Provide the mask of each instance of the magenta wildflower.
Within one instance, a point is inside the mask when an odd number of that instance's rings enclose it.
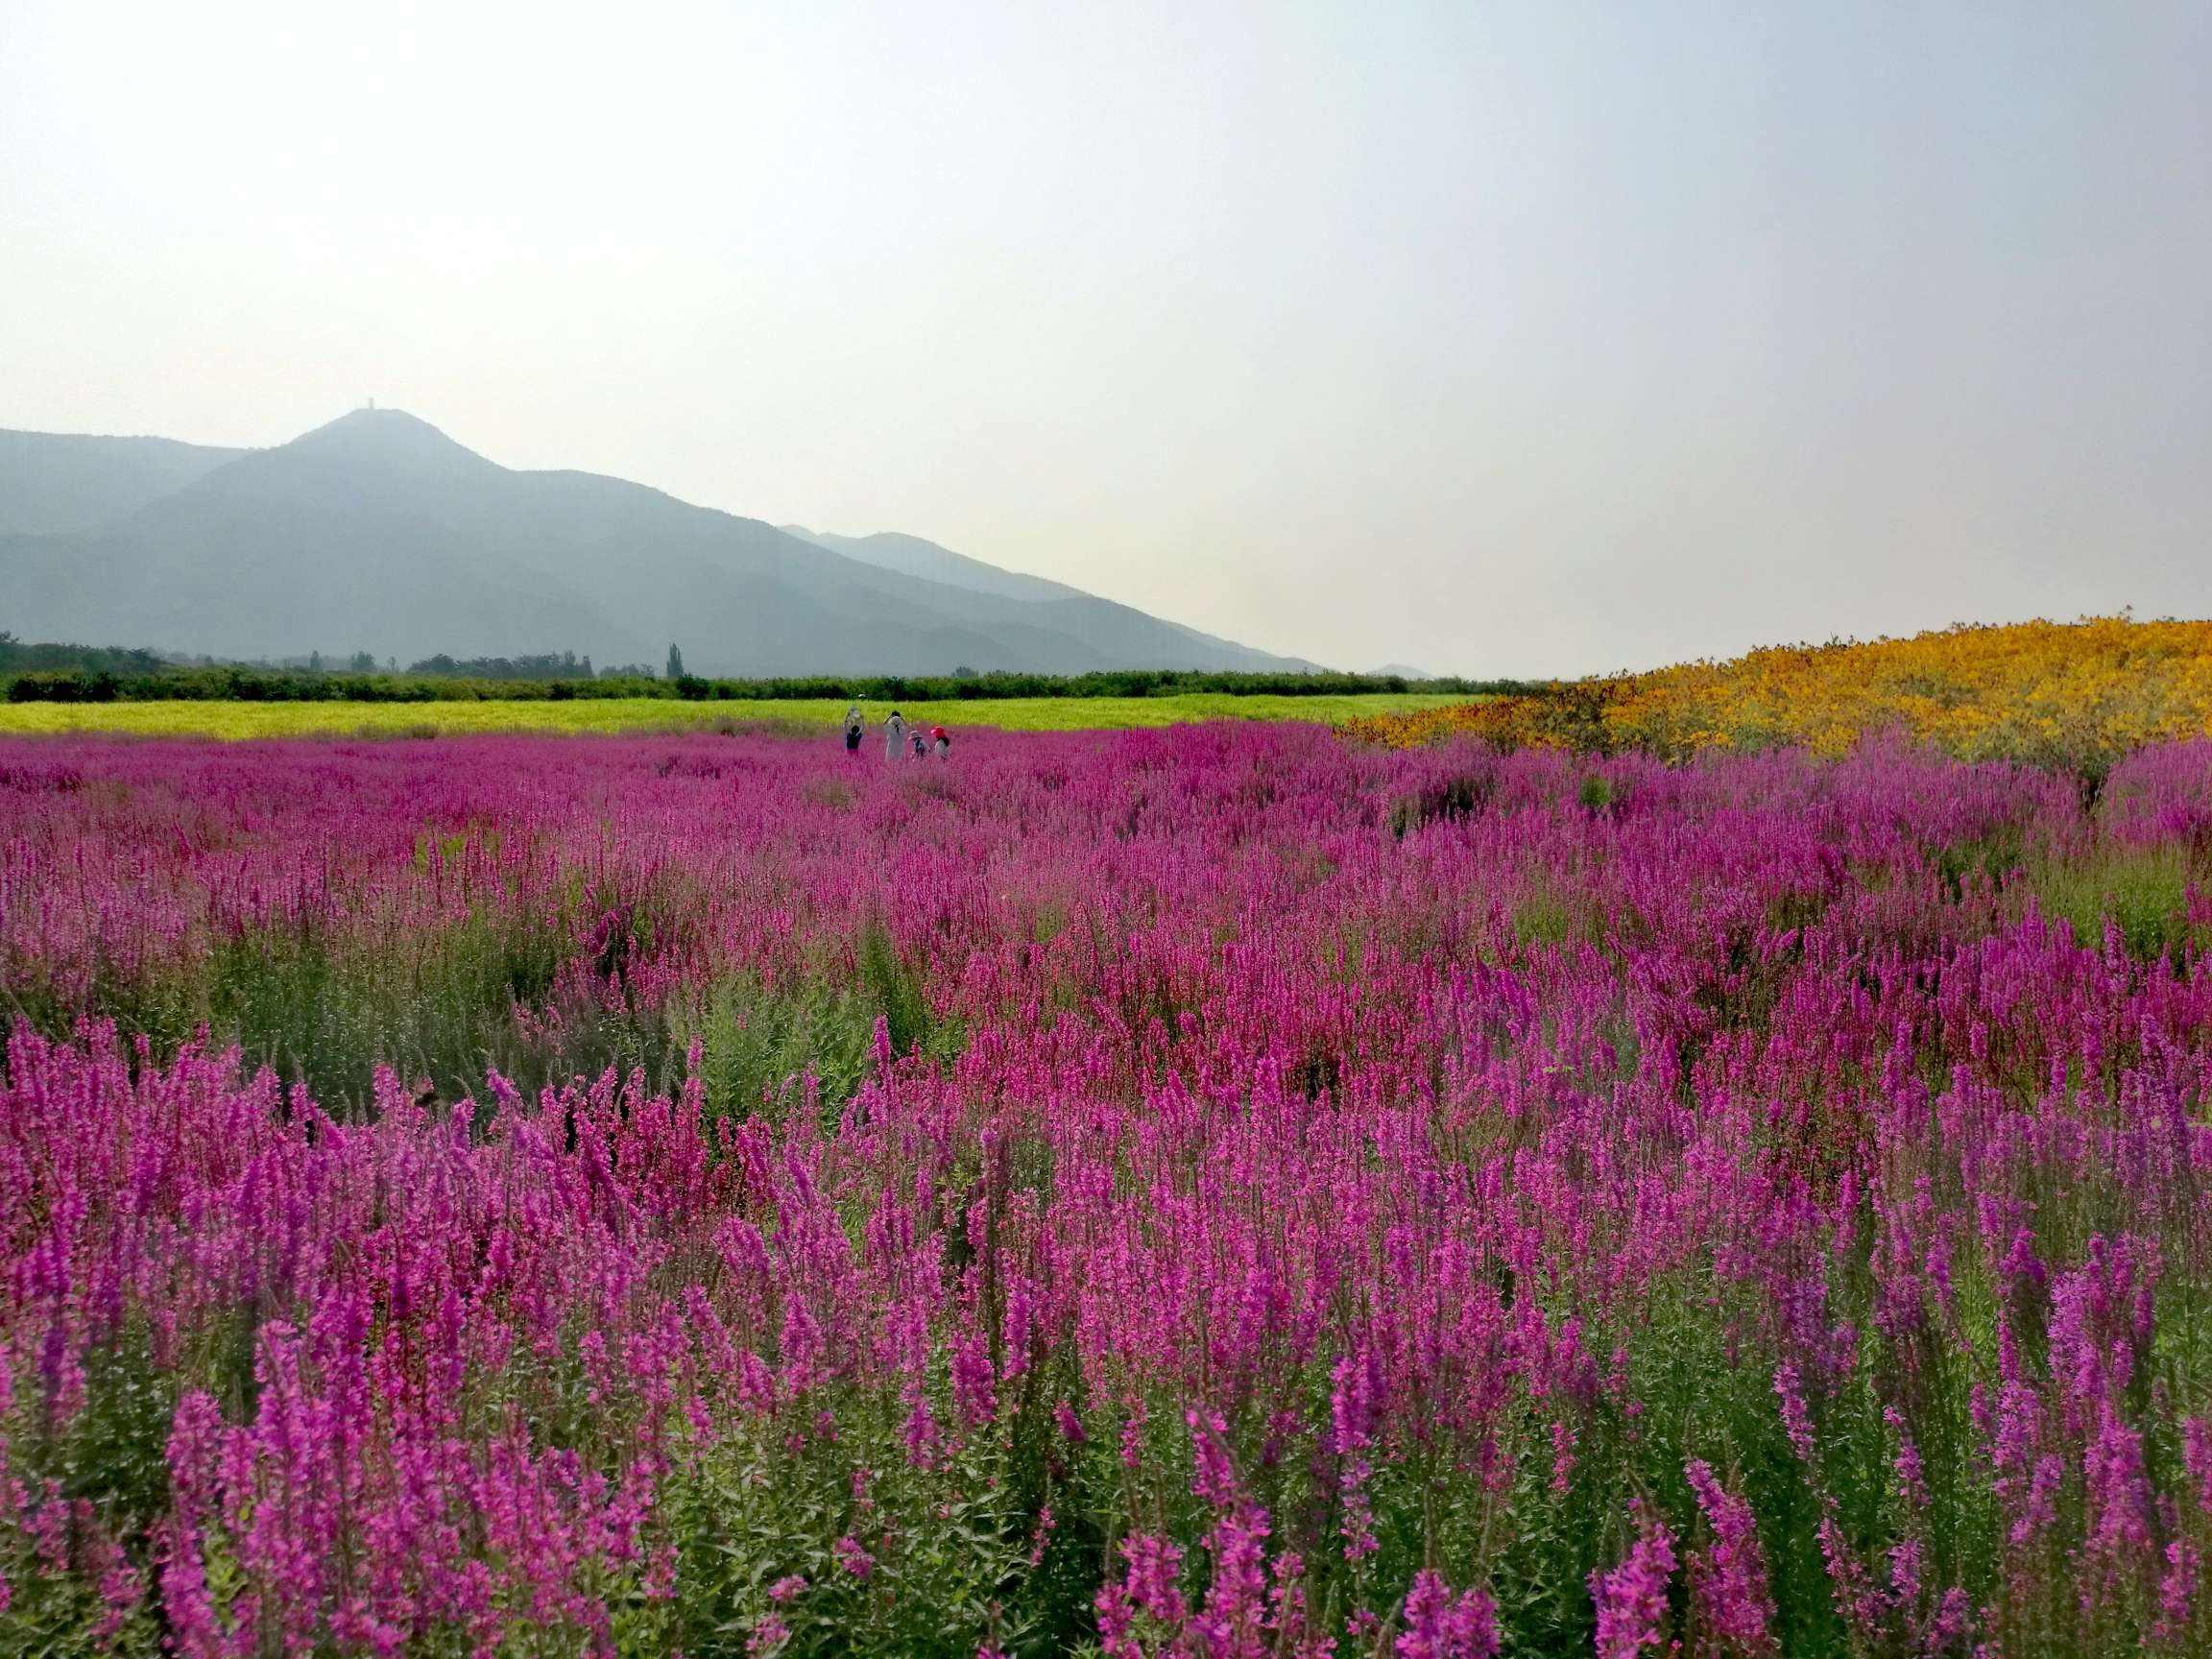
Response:
[[[1478,1588],[1455,1597],[1439,1575],[1426,1568],[1416,1575],[1407,1597],[1402,1616],[1402,1627],[1393,1646],[1398,1659],[1491,1659],[1499,1650],[1499,1636],[1493,1604],[1485,1593]]]
[[[1700,1615],[1715,1636],[1733,1652],[1761,1656],[1775,1651],[1771,1631],[1774,1610],[1755,1518],[1746,1501],[1723,1488],[1708,1462],[1695,1458],[1685,1465],[1685,1474],[1711,1531],[1711,1542],[1692,1552],[1688,1572]]]
[[[2183,1455],[2185,1468],[2198,1484],[2196,1496],[2199,1506],[2207,1514],[2212,1514],[2212,1426],[2201,1416],[2190,1416],[2183,1420]]]
[[[1596,1649],[1599,1659],[1629,1659],[1661,1644],[1667,1613],[1668,1588],[1676,1566],[1671,1531],[1638,1501],[1630,1505],[1637,1522],[1637,1535],[1626,1557],[1614,1569],[1591,1574],[1590,1588],[1596,1607]]]
[[[1774,1390],[1780,1402],[1781,1416],[1793,1452],[1802,1460],[1810,1463],[1815,1455],[1815,1441],[1811,1415],[1803,1391],[1801,1375],[1795,1363],[1786,1360],[1776,1368],[1774,1380]]]
[[[2199,1589],[2201,1558],[2200,1550],[2192,1541],[2176,1538],[2167,1546],[2164,1555],[2164,1569],[2159,1578],[2158,1612],[2154,1633],[2156,1640],[2171,1643],[2180,1642],[2190,1626]]]
[[[1200,1500],[1215,1509],[1225,1509],[1236,1502],[1238,1483],[1224,1443],[1226,1425],[1219,1413],[1201,1413],[1194,1408],[1186,1411],[1186,1423],[1190,1432],[1194,1469],[1191,1490]]]
[[[996,1381],[987,1342],[980,1334],[973,1334],[953,1340],[951,1374],[955,1407],[963,1423],[971,1426],[990,1421],[997,1413]]]

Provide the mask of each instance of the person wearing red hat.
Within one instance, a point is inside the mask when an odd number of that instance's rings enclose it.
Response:
[[[950,734],[942,725],[931,728],[931,736],[933,751],[938,757],[949,759],[950,754]]]

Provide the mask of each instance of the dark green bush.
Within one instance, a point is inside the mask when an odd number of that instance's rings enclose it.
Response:
[[[510,659],[428,657],[402,673],[239,663],[174,663],[150,651],[22,643],[0,632],[0,677],[7,677],[11,702],[55,702],[179,700],[403,702],[612,698],[665,698],[690,700],[988,701],[1011,698],[1132,698],[1194,693],[1309,696],[1424,691],[1461,697],[1526,690],[1519,682],[1310,672],[1242,672],[1155,669],[1106,670],[1071,676],[1018,671],[962,671],[947,675],[825,675],[760,678],[683,676],[675,680],[619,670],[592,671],[589,659],[550,653]]]

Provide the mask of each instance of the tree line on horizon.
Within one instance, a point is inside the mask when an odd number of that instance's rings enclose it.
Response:
[[[327,662],[319,651],[276,661],[246,662],[182,660],[148,649],[23,641],[0,629],[0,675],[11,702],[221,701],[426,702],[486,700],[553,700],[638,697],[694,700],[983,700],[1035,697],[1142,697],[1197,693],[1294,696],[1429,691],[1452,695],[1507,694],[1529,687],[1524,681],[1345,673],[1147,669],[1092,671],[1077,675],[959,668],[950,675],[842,675],[705,678],[685,673],[681,650],[672,644],[664,671],[643,663],[594,668],[589,656],[567,652],[460,659],[440,653],[400,669],[392,658],[381,668],[367,651]]]

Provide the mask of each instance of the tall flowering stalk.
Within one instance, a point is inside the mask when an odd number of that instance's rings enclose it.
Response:
[[[1633,1507],[1638,1530],[1626,1555],[1616,1567],[1590,1575],[1590,1591],[1596,1610],[1595,1644],[1599,1659],[1636,1659],[1636,1655],[1662,1647],[1668,1618],[1668,1591],[1677,1565],[1672,1532],[1639,1501]]]

